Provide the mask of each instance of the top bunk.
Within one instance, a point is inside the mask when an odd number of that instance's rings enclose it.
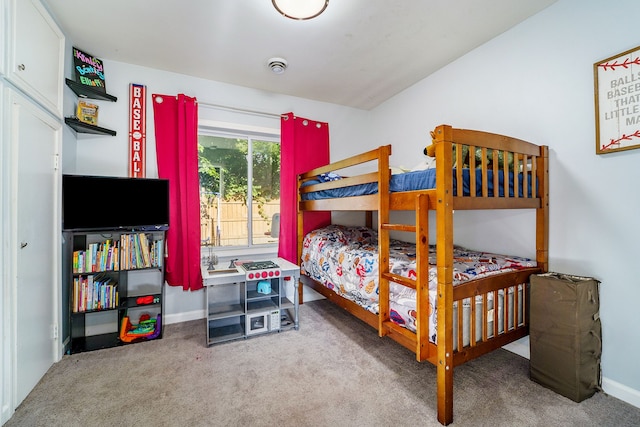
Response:
[[[428,199],[428,210],[436,209],[437,200],[451,200],[452,209],[537,209],[546,206],[548,190],[548,148],[512,137],[481,131],[452,128],[448,125],[440,125],[431,134],[433,144],[424,150],[435,156],[435,168],[392,175],[389,165],[391,146],[387,145],[309,171],[299,176],[299,211],[380,210],[414,210],[416,206],[416,196],[425,194]],[[344,170],[358,170],[356,174],[342,176]],[[378,196],[387,193],[388,198]]]

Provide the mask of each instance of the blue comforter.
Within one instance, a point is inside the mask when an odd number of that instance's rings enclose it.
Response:
[[[431,169],[392,175],[389,183],[391,192],[397,192],[430,189],[435,188],[436,180],[436,169]],[[302,200],[320,200],[330,198],[335,198],[368,195],[378,193],[378,183],[368,183],[345,187],[308,193],[302,196]],[[470,188],[470,169],[463,169],[463,195],[468,197],[471,193]],[[475,169],[476,179],[476,196],[482,196],[482,169]],[[488,182],[488,196],[492,198],[494,194],[493,177],[493,171],[489,170],[487,174]],[[504,197],[504,171],[499,171],[499,177],[498,193],[500,197]],[[514,176],[513,172],[508,172],[509,196],[514,197],[513,181],[514,183]],[[519,197],[524,197],[523,188],[523,174],[519,172],[517,176],[519,183]],[[457,193],[457,184],[456,169],[453,169],[453,185],[454,197]],[[303,186],[321,183],[325,181],[322,177],[305,182]],[[529,172],[527,193],[527,197],[531,197],[531,176]]]

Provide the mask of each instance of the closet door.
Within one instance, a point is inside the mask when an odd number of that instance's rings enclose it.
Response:
[[[14,408],[19,405],[50,367],[58,358],[58,333],[60,300],[59,275],[59,237],[60,233],[59,202],[59,174],[57,170],[57,157],[63,125],[43,110],[11,89],[7,89],[6,99],[10,117],[11,183],[11,234],[9,250],[13,259],[13,270],[11,287],[15,310],[11,318],[15,323],[12,329],[16,333],[13,337]]]
[[[12,387],[11,374],[12,370],[11,357],[11,329],[12,321],[10,316],[11,310],[10,300],[7,298],[10,274],[10,265],[8,251],[9,230],[8,215],[10,200],[7,184],[10,166],[7,126],[5,119],[4,86],[4,81],[0,78],[0,425],[4,424],[14,411],[11,405]],[[0,9],[0,18],[2,11]]]
[[[8,49],[7,78],[14,84],[58,117],[62,116],[64,61],[65,37],[40,0],[10,0],[8,22],[10,31],[7,45]]]

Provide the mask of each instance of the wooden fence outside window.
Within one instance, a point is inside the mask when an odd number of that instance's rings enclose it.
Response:
[[[201,216],[201,239],[204,243],[213,242],[215,246],[228,246],[247,245],[248,239],[248,231],[247,224],[248,210],[246,205],[239,201],[226,202],[221,200],[219,210],[215,198],[212,203],[202,207]],[[253,244],[260,244],[277,243],[278,239],[271,236],[271,223],[274,214],[280,212],[280,200],[274,200],[262,205],[261,211],[258,203],[254,202],[252,208]]]

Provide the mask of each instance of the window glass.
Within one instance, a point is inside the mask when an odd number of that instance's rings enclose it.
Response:
[[[277,216],[279,212],[280,184],[280,147],[278,141],[237,135],[199,134],[199,171],[201,194],[201,237],[203,244],[222,247],[245,247],[277,243],[277,231],[272,229],[273,225],[278,225]]]

